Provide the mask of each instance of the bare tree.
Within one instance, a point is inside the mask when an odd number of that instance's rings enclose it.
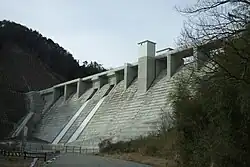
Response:
[[[219,41],[215,45],[217,48],[219,44],[222,49],[215,52],[204,50],[203,53],[205,57],[215,64],[217,68],[223,69],[227,76],[234,78],[245,83],[250,84],[250,82],[246,78],[247,70],[250,63],[249,59],[250,57],[250,51],[248,48],[249,42],[249,36],[247,32],[249,32],[250,12],[250,0],[197,0],[197,4],[181,9],[180,7],[176,7],[178,11],[188,17],[187,21],[184,23],[184,27],[180,37],[177,43],[182,46],[188,47],[192,46],[197,47],[204,43],[209,43],[212,41]],[[228,54],[228,49],[234,55],[229,57],[235,60],[235,65],[238,63],[237,67],[240,66],[241,71],[236,74],[233,67],[226,66],[225,63],[229,58]],[[239,47],[239,40],[243,46],[245,47]],[[203,61],[202,59],[197,61]],[[227,52],[224,52],[225,49]]]
[[[190,47],[190,45],[199,49],[206,57],[209,61],[213,62],[215,68],[209,76],[207,82],[198,82],[199,88],[193,99],[189,99],[189,97],[184,97],[185,93],[190,94],[185,87],[184,91],[179,87],[176,92],[179,93],[178,98],[175,102],[175,114],[177,115],[179,132],[182,146],[180,153],[183,163],[187,163],[191,166],[249,166],[250,162],[248,159],[249,155],[249,146],[248,142],[250,114],[249,115],[250,108],[249,104],[250,100],[249,92],[250,88],[250,28],[249,24],[250,18],[250,0],[197,0],[197,4],[183,9],[177,7],[177,10],[189,18],[185,23],[183,31],[179,40],[179,45]],[[214,43],[208,47],[199,46],[204,43],[210,43],[215,40],[219,42]],[[218,46],[221,50],[214,51]],[[179,84],[183,87],[183,81]]]
[[[180,41],[181,43],[186,42],[198,43],[200,42],[209,41],[222,38],[223,37],[227,37],[235,34],[239,32],[244,31],[245,26],[249,23],[250,15],[249,11],[250,7],[250,2],[247,0],[197,0],[197,2],[194,6],[188,7],[183,9],[176,7],[178,11],[188,17],[187,21],[184,24],[184,29],[182,33],[182,37]]]

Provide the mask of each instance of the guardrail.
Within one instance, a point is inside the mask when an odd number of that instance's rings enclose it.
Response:
[[[51,149],[55,151],[55,152],[58,151],[65,153],[72,153],[87,154],[95,154],[99,152],[99,148],[87,148],[76,146],[64,146],[60,148],[60,146],[56,146],[53,148]]]
[[[10,145],[7,141],[4,145],[0,145],[0,150],[5,150],[5,152],[9,152],[15,154],[15,153],[20,154],[25,152],[30,153],[57,153],[55,154],[64,153],[68,153],[87,154],[95,154],[99,152],[99,148],[97,147],[91,147],[75,146],[71,146],[61,145],[57,144],[57,145],[52,144],[48,144],[35,142],[19,143],[20,142],[13,143]]]
[[[10,157],[23,157],[24,159],[29,158],[41,158],[45,161],[47,160],[48,154],[51,154],[46,152],[45,153],[41,152],[29,152],[23,151],[25,152],[17,151],[12,151],[4,150],[0,150],[0,155]]]
[[[99,152],[99,148],[88,147],[76,146],[72,146],[58,145],[50,144],[32,143],[26,143],[24,147],[23,146],[23,151],[40,152],[46,152],[69,153],[89,154],[94,154]]]

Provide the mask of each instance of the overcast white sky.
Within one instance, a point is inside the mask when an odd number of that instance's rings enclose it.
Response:
[[[0,0],[0,20],[6,19],[20,23],[38,31],[44,36],[51,38],[54,42],[58,43],[67,50],[72,53],[75,59],[79,59],[81,63],[84,59],[88,61],[92,60],[104,65],[106,68],[122,66],[126,62],[137,62],[137,43],[146,39],[151,40],[157,43],[157,49],[161,49],[167,47],[175,47],[175,41],[180,34],[184,18],[174,9],[175,5],[183,7],[197,0],[38,0]]]

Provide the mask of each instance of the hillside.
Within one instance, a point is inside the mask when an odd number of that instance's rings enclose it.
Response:
[[[0,54],[1,80],[9,89],[14,90],[20,92],[27,92],[29,91],[43,89],[54,85],[62,81],[66,79],[52,72],[52,70],[47,68],[46,65],[42,62],[35,56],[30,53],[23,51],[19,46],[15,46],[15,44],[5,44],[0,51]]]
[[[7,135],[18,121],[22,117],[28,112],[25,105],[25,98],[24,93],[31,91],[39,90],[47,88],[64,81],[80,77],[83,77],[97,73],[105,70],[101,65],[95,62],[85,62],[81,67],[69,52],[51,40],[44,37],[39,33],[19,24],[5,20],[0,22],[0,132],[1,130],[0,139]]]

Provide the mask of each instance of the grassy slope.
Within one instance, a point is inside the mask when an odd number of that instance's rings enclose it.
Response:
[[[175,161],[176,152],[175,154],[176,135],[176,131],[177,130],[173,129],[167,132],[161,133],[159,134],[161,135],[151,135],[147,137],[137,138],[139,139],[128,141],[130,142],[120,142],[113,144],[107,145],[101,151],[101,155],[103,156],[107,156],[120,159],[133,161],[151,165],[155,167],[167,167],[165,166],[173,167],[177,166],[177,165]]]

